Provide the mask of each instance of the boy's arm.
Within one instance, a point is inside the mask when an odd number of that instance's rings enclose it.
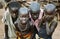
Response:
[[[47,33],[48,35],[52,34],[57,26],[57,22],[56,21],[52,21],[51,25],[50,23],[50,28],[47,21],[46,23],[46,27]]]
[[[50,29],[51,33],[49,34],[53,34],[53,33],[56,28],[58,23],[54,21],[51,23]]]
[[[50,34],[50,30],[48,22],[44,22],[46,23],[46,29],[48,36]]]
[[[50,26],[51,33],[52,35],[57,26],[58,22],[57,17],[55,16]]]

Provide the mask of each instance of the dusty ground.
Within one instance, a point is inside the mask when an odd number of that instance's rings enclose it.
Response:
[[[0,39],[3,39],[4,30],[4,26],[2,22],[1,21],[2,16],[4,12],[4,9],[1,9],[0,12]],[[58,25],[53,35],[53,39],[60,39],[60,22],[58,22]]]

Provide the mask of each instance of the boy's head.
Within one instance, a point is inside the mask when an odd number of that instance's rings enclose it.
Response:
[[[20,7],[20,4],[17,2],[12,2],[8,4],[8,6],[10,13],[13,18],[16,18],[18,15],[18,11]]]
[[[44,8],[46,14],[51,15],[55,14],[55,12],[56,6],[53,4],[47,4]]]
[[[33,19],[35,20],[39,17],[40,9],[40,4],[36,2],[32,2],[29,8],[30,8],[30,12]]]
[[[28,8],[25,7],[21,7],[19,10],[19,15],[20,23],[25,24],[26,24],[29,19],[29,12]]]
[[[46,17],[48,21],[53,19],[56,12],[55,13],[56,6],[52,4],[47,4],[45,7],[45,11]]]

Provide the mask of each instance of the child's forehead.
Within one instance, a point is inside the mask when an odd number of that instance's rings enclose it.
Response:
[[[28,16],[28,14],[21,14],[18,16]]]
[[[50,15],[54,15],[55,12],[54,11],[50,12],[45,11],[45,14]]]
[[[37,12],[31,14],[35,15],[40,14]]]
[[[54,17],[54,15],[52,14],[46,14],[46,17]]]

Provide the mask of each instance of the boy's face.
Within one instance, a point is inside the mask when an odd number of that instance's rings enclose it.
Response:
[[[54,17],[54,16],[53,12],[46,12],[46,17],[47,21],[51,21]],[[49,15],[49,13],[50,13],[50,14]]]
[[[34,20],[38,19],[40,11],[36,11],[38,12],[33,12],[35,13],[31,12],[31,15],[33,19]]]
[[[20,14],[19,18],[20,20],[21,25],[22,24],[26,24],[29,19],[29,15],[28,14],[22,15]]]
[[[50,15],[54,15],[55,11],[45,11],[46,14]]]
[[[12,17],[14,18],[18,17],[18,10],[14,10],[16,11],[10,11]]]

